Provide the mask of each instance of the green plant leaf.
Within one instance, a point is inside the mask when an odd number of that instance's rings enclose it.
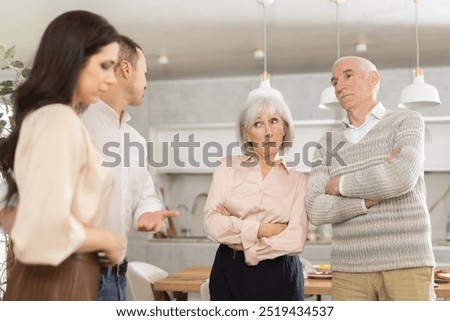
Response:
[[[14,116],[12,115],[11,114],[8,118],[9,122],[9,127],[12,129],[13,128],[15,123]]]
[[[0,88],[0,96],[2,96],[10,94],[14,91],[12,87],[2,87],[4,88]]]
[[[12,94],[15,88],[23,82],[30,74],[30,68],[25,68],[25,64],[20,60],[13,60],[16,53],[15,45],[7,49],[7,48],[4,44],[0,43],[0,70],[13,69],[16,73],[14,79],[1,81],[0,82],[0,140],[9,135],[14,127],[15,119],[13,116],[13,107],[10,94]]]
[[[12,59],[14,57],[15,53],[15,46],[12,46],[12,47],[8,49],[5,53],[5,59]]]
[[[10,66],[14,67],[15,68],[21,69],[24,68],[24,64],[23,62],[19,60],[14,60],[16,61],[12,61],[10,64]]]
[[[13,87],[13,81],[9,80],[5,80],[5,81],[0,82],[0,86],[7,87]]]
[[[31,68],[26,68],[21,71],[21,76],[25,79],[27,79],[29,77],[31,70]]]

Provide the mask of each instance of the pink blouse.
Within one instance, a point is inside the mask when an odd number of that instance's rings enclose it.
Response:
[[[209,239],[224,244],[241,244],[244,248],[245,260],[248,265],[257,265],[259,261],[275,258],[284,255],[297,255],[303,250],[307,236],[308,224],[305,205],[305,201],[307,180],[305,175],[291,168],[287,168],[283,162],[279,161],[263,179],[259,164],[254,163],[252,158],[248,156],[234,156],[230,158],[224,159],[214,174],[207,201],[204,208],[205,220],[205,229]],[[270,223],[287,223],[288,227],[281,233],[275,236],[258,238],[257,233],[261,222]],[[226,216],[217,211],[217,206],[222,203],[232,215]]]
[[[59,104],[52,104],[41,108],[29,114],[23,122],[15,155],[15,171],[20,200],[18,205],[16,218],[11,233],[16,257],[23,263],[35,264],[58,265],[78,248],[85,240],[85,227],[103,228],[106,217],[106,212],[113,181],[108,169],[102,166],[103,156],[92,142],[90,135],[81,120],[71,107]]]

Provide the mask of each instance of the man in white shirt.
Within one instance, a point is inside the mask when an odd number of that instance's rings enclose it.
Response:
[[[123,235],[125,239],[132,224],[139,231],[154,231],[159,232],[163,226],[165,218],[178,216],[178,211],[165,211],[156,194],[153,180],[148,170],[146,140],[132,127],[126,122],[131,118],[125,110],[125,106],[137,106],[141,104],[147,85],[146,75],[147,67],[144,54],[139,45],[127,37],[121,35],[119,57],[115,72],[117,81],[109,90],[100,95],[101,100],[90,106],[81,116],[95,143],[106,157],[103,166],[111,167],[115,181],[114,189],[112,193],[109,213],[106,227]],[[126,267],[126,260],[122,264],[113,267],[102,268],[101,273],[97,300],[126,300],[126,281],[125,277]]]

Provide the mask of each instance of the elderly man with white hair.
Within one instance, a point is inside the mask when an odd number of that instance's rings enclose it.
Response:
[[[426,192],[424,178],[424,119],[419,113],[411,110],[397,111],[387,110],[377,99],[380,77],[375,66],[366,59],[358,57],[342,57],[333,64],[331,81],[339,102],[347,115],[339,129],[323,137],[321,145],[328,147],[317,149],[313,162],[319,166],[312,168],[308,184],[307,211],[310,221],[315,225],[332,224],[332,239],[331,262],[333,273],[332,300],[434,300],[433,277],[434,259],[431,240],[431,224],[426,202]],[[328,148],[340,156],[330,160]]]

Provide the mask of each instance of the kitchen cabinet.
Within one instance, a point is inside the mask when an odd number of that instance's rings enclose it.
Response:
[[[234,128],[234,124],[230,123],[201,123],[197,124],[180,124],[154,125],[150,127],[149,143],[148,150],[154,152],[149,154],[154,160],[149,159],[149,164],[159,173],[212,173],[217,166],[217,162],[223,157],[228,154],[239,154],[240,150],[238,145],[235,141]]]
[[[219,162],[223,157],[242,154],[235,135],[235,123],[219,123],[201,124],[176,124],[152,126],[150,130],[150,138],[149,151],[151,147],[153,151],[152,156],[155,162],[150,164],[160,173],[213,173]],[[310,120],[294,122],[296,136],[292,147],[283,157],[290,166],[304,172],[309,172],[315,147],[324,132],[332,130],[341,124],[336,120]]]
[[[429,117],[425,119],[425,171],[450,171],[450,145],[448,140],[450,129],[450,117]]]
[[[195,124],[175,124],[155,125],[151,126],[149,137],[149,164],[159,173],[213,173],[220,159],[226,156],[241,154],[240,148],[236,140],[234,123],[199,123]],[[291,149],[284,157],[288,164],[303,172],[310,172],[314,150],[323,134],[340,126],[341,122],[337,120],[308,120],[294,122],[296,134],[295,140]],[[450,171],[450,144],[446,141],[450,128],[450,117],[425,117],[425,171]]]

